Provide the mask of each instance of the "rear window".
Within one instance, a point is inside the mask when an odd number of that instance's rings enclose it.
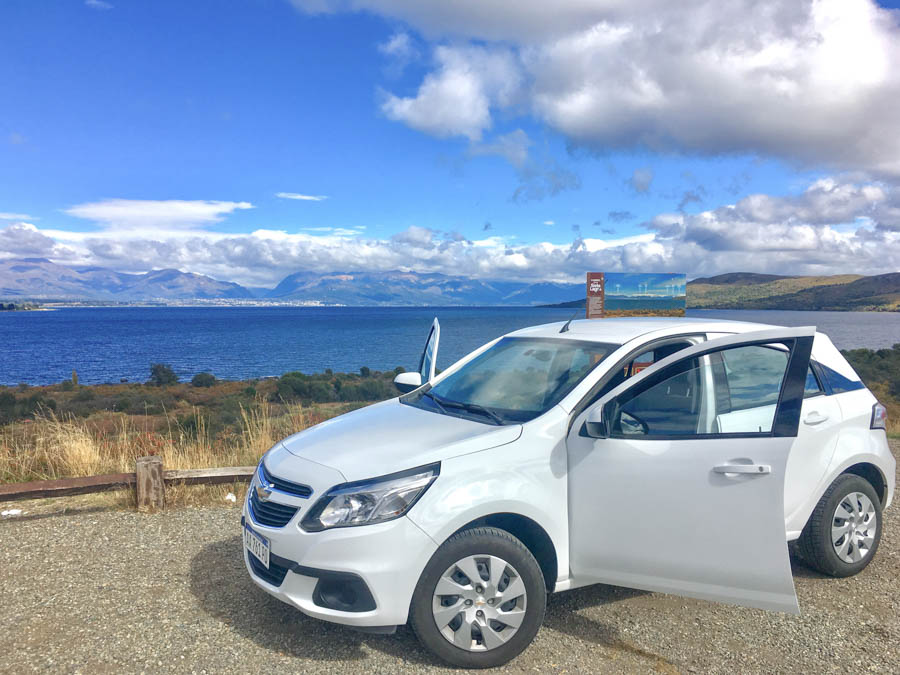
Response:
[[[819,363],[818,365],[832,393],[837,394],[856,390],[865,389],[864,384],[858,380],[852,380],[842,375],[836,371]]]

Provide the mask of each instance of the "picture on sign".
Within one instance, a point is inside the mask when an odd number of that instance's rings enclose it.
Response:
[[[667,273],[604,273],[605,316],[684,316],[686,305],[686,275]]]
[[[596,318],[626,316],[684,316],[686,305],[686,275],[667,273],[587,273],[587,318]]]

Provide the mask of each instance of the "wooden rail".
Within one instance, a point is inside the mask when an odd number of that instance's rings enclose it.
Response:
[[[137,458],[135,472],[17,483],[0,485],[0,502],[67,496],[131,488],[136,488],[138,510],[151,510],[161,508],[165,505],[165,483],[196,484],[218,484],[250,480],[257,467],[229,467],[181,470],[164,470],[159,456]]]

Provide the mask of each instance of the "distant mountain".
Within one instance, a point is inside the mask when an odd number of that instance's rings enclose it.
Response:
[[[584,307],[584,284],[483,280],[442,274],[395,271],[363,273],[328,273],[297,272],[286,277],[273,289],[247,288],[232,282],[219,281],[206,276],[169,269],[137,274],[120,273],[103,267],[69,267],[38,258],[0,261],[0,300],[94,300],[127,302],[157,300],[225,299],[291,301],[354,306],[534,306]],[[900,311],[900,272],[875,276],[845,275],[814,277],[766,275],[738,272],[693,280],[687,284],[687,303],[690,308],[745,309],[874,310]]]
[[[771,280],[762,275],[754,282],[749,275],[739,275],[731,282],[722,279],[725,275],[708,279],[698,279],[688,284],[688,307],[727,309],[790,309],[834,311],[856,310],[900,311],[900,272],[874,276],[849,275],[781,277]]]
[[[583,284],[561,284],[549,282],[486,281],[436,273],[427,274],[397,271],[378,273],[340,273],[322,274],[299,272],[285,277],[274,289],[246,288],[235,283],[218,281],[209,277],[170,269],[137,274],[127,274],[100,267],[67,267],[43,259],[25,259],[0,261],[0,299],[133,301],[211,299],[251,299],[312,302],[331,305],[382,306],[423,306],[532,305],[550,303],[570,298],[583,288]]]
[[[569,298],[583,288],[582,284],[533,283],[506,281],[487,281],[437,273],[422,273],[391,271],[375,273],[342,273],[318,274],[299,272],[286,277],[265,297],[281,300],[317,301],[327,304],[404,306],[439,305],[537,305]]]
[[[693,280],[687,284],[687,307],[698,309],[770,309],[836,311],[900,311],[900,272],[874,276],[848,275],[820,276],[782,276],[738,272]],[[584,307],[585,300],[581,299],[551,305],[555,307]]]
[[[18,298],[56,300],[111,300],[122,301],[203,299],[222,298],[252,298],[250,291],[235,283],[218,281],[209,277],[172,269],[152,271],[142,274],[128,274],[98,267],[69,267],[38,258],[0,261],[0,298]]]

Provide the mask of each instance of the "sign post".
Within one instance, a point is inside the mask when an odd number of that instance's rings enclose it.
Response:
[[[604,318],[605,293],[604,282],[604,273],[596,273],[588,272],[586,284],[586,319]]]

